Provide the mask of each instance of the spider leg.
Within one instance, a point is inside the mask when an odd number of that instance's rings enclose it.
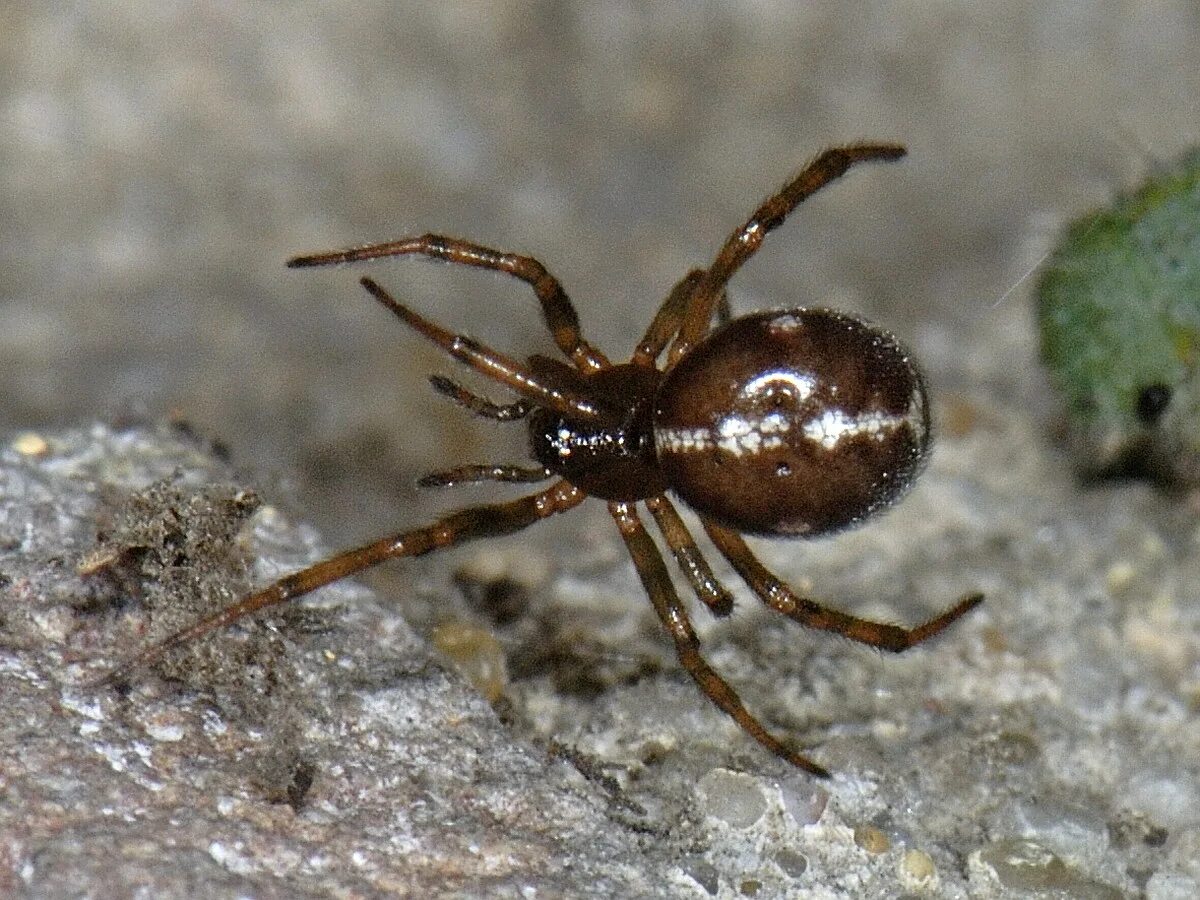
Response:
[[[537,260],[528,256],[503,252],[464,240],[437,234],[427,234],[384,243],[373,244],[345,250],[296,257],[288,261],[288,267],[311,267],[415,254],[458,264],[505,273],[526,283],[532,288],[541,305],[544,319],[558,347],[583,371],[593,371],[610,366],[605,356],[583,339],[577,314],[568,296],[558,280]]]
[[[829,777],[829,772],[804,756],[793,751],[769,732],[744,706],[734,690],[709,666],[700,653],[698,640],[684,607],[674,589],[664,561],[630,503],[610,501],[609,508],[629,551],[644,587],[661,622],[673,639],[680,662],[708,697],[721,709],[733,718],[742,729],[769,750],[794,765],[820,777]]]
[[[637,365],[652,366],[657,358],[673,335],[677,332],[692,293],[703,277],[705,270],[695,269],[686,274],[672,289],[657,311],[650,325],[636,348],[631,361]]]
[[[670,363],[674,363],[703,337],[707,330],[721,292],[732,276],[758,250],[767,234],[781,224],[800,203],[858,163],[869,161],[892,161],[905,155],[905,148],[895,144],[864,144],[828,148],[804,167],[801,172],[776,193],[767,198],[744,224],[730,235],[692,294],[692,300],[669,356]]]
[[[521,400],[508,404],[496,404],[470,391],[450,378],[439,375],[432,375],[428,380],[435,390],[448,397],[478,416],[504,422],[514,421],[525,418],[533,408],[533,404],[525,400]]]
[[[503,383],[521,395],[565,416],[595,421],[620,420],[621,411],[597,403],[581,391],[562,383],[555,383],[548,370],[536,374],[525,364],[483,345],[471,338],[449,332],[392,298],[388,292],[372,279],[364,277],[359,281],[376,299],[417,332],[439,346],[454,358],[474,368],[493,380]]]
[[[914,628],[910,628],[860,618],[827,608],[812,600],[796,595],[791,588],[771,573],[753,554],[742,538],[736,533],[705,520],[704,525],[707,534],[721,552],[764,603],[806,627],[837,633],[851,640],[888,651],[901,652],[938,634],[982,601],[984,596],[979,593],[967,594],[945,612]]]
[[[678,566],[687,579],[697,597],[718,617],[728,616],[733,610],[733,598],[715,576],[676,509],[666,496],[659,494],[644,501],[652,514],[672,553]]]
[[[169,650],[227,626],[260,610],[292,600],[390,559],[422,555],[476,539],[514,533],[540,520],[577,506],[587,495],[565,481],[560,481],[541,492],[509,502],[474,507],[452,513],[429,525],[398,533],[343,552],[282,578],[213,614],[158,641],[115,667],[96,683],[107,684],[121,680],[134,669],[157,662]]]
[[[552,477],[553,473],[546,467],[524,467],[513,465],[464,465],[447,470],[431,473],[418,479],[419,487],[449,487],[469,483],[478,483],[488,481],[510,483],[534,483],[544,481]]]
[[[656,312],[655,316],[635,351],[631,363],[651,367],[668,342],[678,331],[693,292],[704,276],[704,270],[695,269],[683,277],[674,287]],[[723,325],[732,318],[727,295],[722,290],[717,307],[717,322]]]

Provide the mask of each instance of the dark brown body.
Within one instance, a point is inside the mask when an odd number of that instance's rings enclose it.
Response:
[[[929,449],[928,405],[922,375],[894,337],[854,317],[833,311],[795,309],[749,315],[728,323],[698,343],[665,377],[654,367],[627,364],[604,369],[584,378],[590,397],[623,401],[624,417],[617,425],[597,424],[539,410],[530,417],[531,452],[537,462],[594,496],[617,501],[641,501],[669,488],[697,512],[740,531],[773,536],[803,536],[827,534],[854,525],[900,497],[923,465]]]

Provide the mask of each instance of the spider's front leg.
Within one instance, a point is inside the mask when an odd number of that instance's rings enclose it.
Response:
[[[342,250],[294,257],[286,264],[292,268],[332,265],[407,255],[419,255],[460,265],[501,272],[524,282],[532,288],[541,305],[544,319],[558,347],[583,371],[595,371],[610,365],[603,353],[590,345],[582,336],[577,313],[561,284],[536,258],[500,251],[465,240],[438,234],[426,234],[418,236]]]
[[[488,378],[505,385],[524,397],[563,415],[587,420],[620,419],[621,410],[597,402],[579,387],[578,377],[566,364],[555,362],[570,379],[556,379],[545,366],[536,373],[527,365],[464,335],[452,333],[398,301],[372,278],[362,277],[359,282],[373,297],[415,331],[444,350],[451,357],[473,368]]]

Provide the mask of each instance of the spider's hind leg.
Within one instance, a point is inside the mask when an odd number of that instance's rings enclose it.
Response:
[[[861,618],[828,608],[813,600],[795,594],[788,585],[774,575],[754,555],[739,534],[705,520],[705,530],[709,537],[757,596],[770,607],[806,627],[835,633],[853,641],[891,652],[901,652],[935,636],[984,600],[981,593],[967,594],[947,610],[918,626],[911,628]]]
[[[715,617],[726,617],[732,612],[734,603],[732,596],[715,576],[685,524],[673,505],[664,494],[644,500],[677,563],[698,598],[707,606]]]
[[[609,508],[629,551],[643,585],[661,622],[674,641],[678,659],[704,693],[721,709],[733,718],[742,729],[769,750],[790,763],[819,777],[830,777],[828,771],[808,758],[790,749],[770,732],[747,710],[734,690],[704,659],[700,652],[700,645],[685,608],[673,587],[669,573],[659,552],[630,503],[611,502]]]

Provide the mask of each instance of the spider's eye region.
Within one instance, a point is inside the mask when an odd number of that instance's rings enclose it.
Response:
[[[910,487],[929,450],[929,428],[924,380],[907,353],[892,336],[856,318],[828,310],[793,310],[747,316],[719,329],[681,360],[665,379],[656,399],[654,431],[659,463],[672,489],[698,512],[743,531],[758,534],[816,536],[854,525],[900,497]]]
[[[1169,405],[1172,395],[1172,390],[1168,385],[1161,383],[1155,383],[1141,388],[1137,396],[1135,409],[1138,420],[1148,426],[1153,426],[1159,421]]]

